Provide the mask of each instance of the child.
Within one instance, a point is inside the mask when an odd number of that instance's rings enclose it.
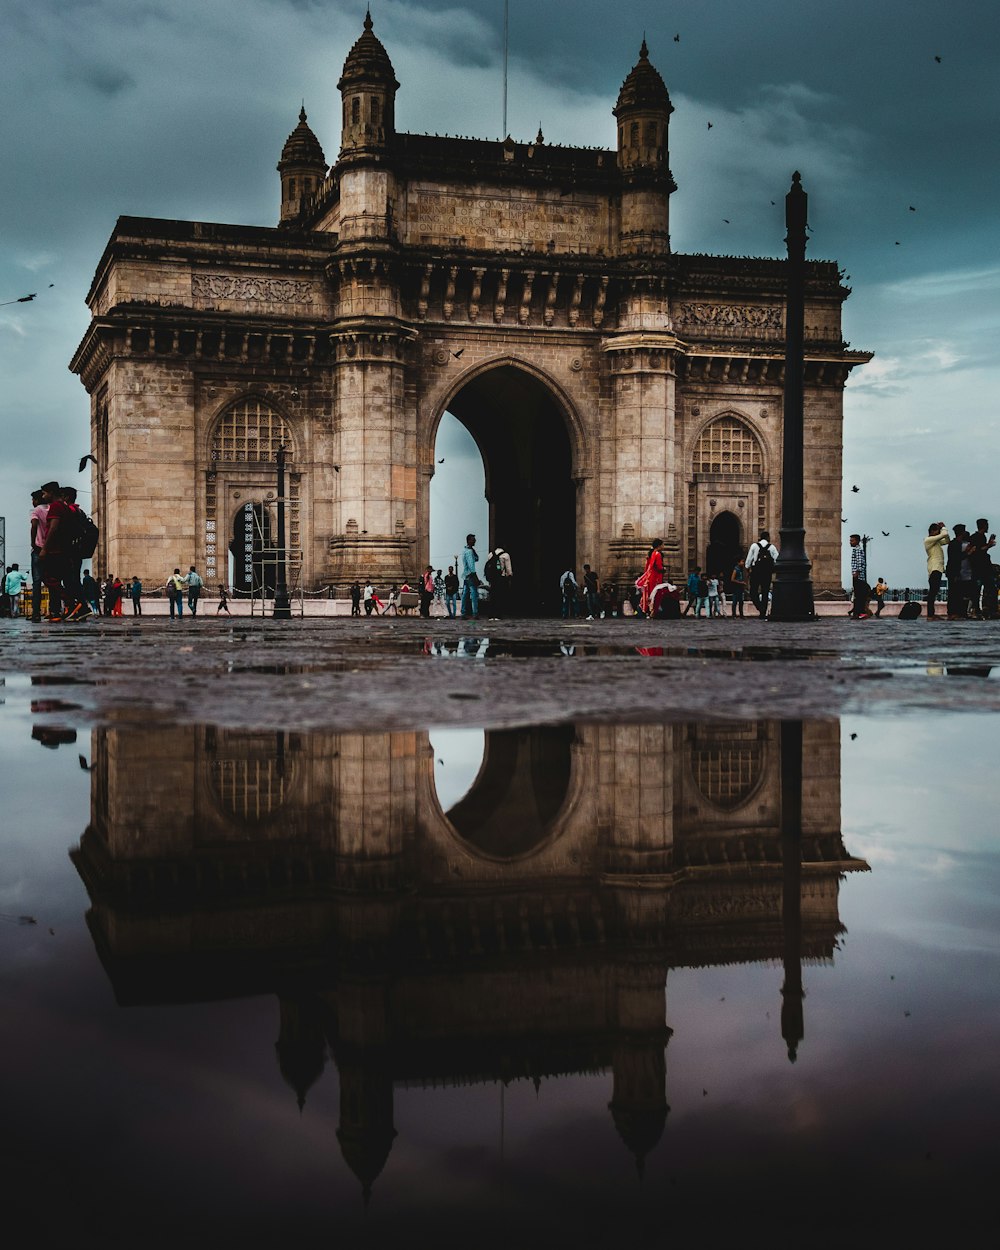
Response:
[[[232,615],[228,606],[228,594],[226,586],[220,583],[218,588],[219,594],[219,600],[216,614],[224,612],[228,615]]]

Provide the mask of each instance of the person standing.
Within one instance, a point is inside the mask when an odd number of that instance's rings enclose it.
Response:
[[[197,572],[196,567],[192,565],[186,578],[188,605],[191,615],[196,617],[198,604],[203,585],[203,581]]]
[[[4,590],[9,602],[10,616],[17,617],[20,613],[20,602],[21,592],[26,580],[26,575],[19,568],[19,564],[15,562],[11,566],[5,577]]]
[[[434,570],[431,565],[427,565],[421,577],[419,592],[420,599],[419,614],[425,618],[430,618],[430,609],[434,596]]]
[[[361,587],[359,582],[355,580],[350,587],[351,613],[351,617],[360,617],[361,613]]]
[[[662,540],[658,538],[653,540],[648,554],[644,571],[635,584],[641,589],[640,603],[639,607],[642,614],[648,616],[650,609],[650,599],[653,591],[664,579],[664,569],[662,553]]]
[[[39,552],[41,574],[49,593],[49,613],[47,618],[50,622],[59,621],[71,614],[83,610],[78,579],[74,585],[76,563],[70,552],[70,525],[71,509],[62,496],[62,489],[55,480],[42,486],[44,502],[48,505],[46,534]]]
[[[709,617],[716,617],[722,615],[721,610],[719,588],[719,578],[714,574],[708,578],[708,613]]]
[[[601,615],[600,608],[600,585],[598,577],[589,564],[584,564],[583,569],[584,594],[588,615],[587,619],[591,620]]]
[[[459,579],[453,566],[448,566],[448,572],[444,579],[445,601],[447,614],[450,618],[455,618],[458,606]]]
[[[971,574],[968,553],[968,532],[964,523],[955,523],[952,527],[953,536],[947,547],[946,574],[948,582],[947,615],[949,620],[963,620],[967,618],[970,593],[970,584]]]
[[[697,566],[688,573],[686,581],[686,591],[687,603],[681,615],[688,616],[692,609],[696,609],[699,596],[699,585],[701,577],[701,567]]]
[[[180,572],[179,567],[174,569],[173,573],[168,577],[165,588],[167,589],[170,609],[170,619],[183,618],[184,593],[186,586],[186,580]]]
[[[228,592],[225,584],[219,584],[218,590],[219,596],[216,614],[223,612],[231,616],[231,612],[228,605]]]
[[[849,535],[851,555],[852,593],[852,607],[849,615],[857,619],[866,619],[870,614],[868,610],[871,593],[871,588],[867,581],[866,552],[859,533]]]
[[[434,581],[434,597],[439,603],[443,603],[445,591],[444,586],[444,581],[441,568],[435,572]]]
[[[86,569],[81,580],[81,591],[84,602],[88,604],[95,615],[100,615],[101,588],[97,580],[92,576],[91,571]]]
[[[110,617],[114,614],[115,600],[115,590],[114,586],[115,580],[113,575],[109,574],[104,585],[102,594],[103,600],[103,616]]]
[[[945,553],[951,538],[944,522],[935,522],[928,527],[928,535],[924,540],[928,578],[927,615],[933,618],[936,614],[935,608],[945,567]]]
[[[479,614],[479,578],[476,568],[478,561],[478,555],[475,549],[476,536],[471,533],[467,535],[466,544],[462,554],[462,577],[463,583],[462,616],[477,619]]]
[[[747,575],[744,560],[740,559],[734,567],[730,578],[731,590],[731,617],[744,616],[744,601]]]
[[[32,491],[32,510],[30,514],[31,554],[31,578],[32,582],[31,605],[31,620],[37,624],[41,619],[41,603],[43,582],[39,555],[40,549],[44,543],[47,530],[48,505],[44,502],[44,494],[42,490]]]
[[[561,614],[563,619],[575,617],[577,613],[577,600],[578,586],[573,569],[569,568],[562,574],[559,582],[562,599]]]
[[[778,554],[777,550],[770,540],[769,531],[762,530],[758,541],[751,546],[745,558],[745,567],[748,573],[750,596],[761,618],[766,617],[768,611],[771,582]]]
[[[123,599],[125,587],[119,577],[115,576],[112,587],[113,594],[112,615],[117,617],[121,617],[123,613]]]
[[[880,574],[873,591],[876,602],[875,618],[880,617],[884,606],[885,596],[888,590],[888,585]]]
[[[366,616],[371,616],[374,606],[374,590],[370,580],[367,580],[363,592],[363,601]]]
[[[142,616],[142,610],[141,602],[143,586],[138,576],[134,575],[129,585],[128,594],[132,604],[133,616]]]
[[[509,592],[512,566],[509,554],[501,546],[497,546],[488,557],[484,567],[484,573],[489,585],[489,610],[491,619],[500,619],[507,614],[509,606]]]
[[[986,518],[978,518],[976,531],[969,536],[968,551],[971,575],[973,604],[977,614],[986,619],[991,619],[997,616],[997,593],[990,552],[997,542],[995,533],[988,534],[989,522]]]

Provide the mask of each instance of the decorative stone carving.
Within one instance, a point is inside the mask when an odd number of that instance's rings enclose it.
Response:
[[[254,302],[313,304],[315,295],[313,283],[307,280],[203,274],[193,274],[192,279],[192,295],[197,298]]]
[[[754,331],[758,332],[773,331],[780,333],[782,328],[782,309],[775,306],[692,303],[679,305],[678,319],[682,324],[716,330]]]

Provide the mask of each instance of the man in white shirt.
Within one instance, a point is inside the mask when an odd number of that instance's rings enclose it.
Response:
[[[751,545],[745,560],[745,567],[748,571],[750,595],[753,602],[762,618],[767,616],[771,583],[778,554],[776,547],[771,543],[768,531],[762,530],[758,541]]]

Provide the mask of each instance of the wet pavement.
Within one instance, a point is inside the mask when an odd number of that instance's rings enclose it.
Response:
[[[260,621],[148,617],[50,626],[0,621],[0,670],[75,685],[74,698],[84,716],[214,722],[223,724],[358,730],[448,724],[508,725],[578,719],[644,720],[835,715],[853,711],[999,710],[1000,706],[1000,623],[822,619],[810,625],[784,625],[756,620],[450,622],[445,619]]]
[[[996,625],[826,619],[804,627],[741,622],[170,621],[153,617],[69,627],[0,621],[0,851],[0,1027],[8,1220],[41,1246],[402,1245],[727,1244],[759,1227],[818,1245],[925,1244],[933,1234],[977,1245],[992,1200],[1000,1090],[1000,838],[995,770],[1000,751],[1000,629]]]

